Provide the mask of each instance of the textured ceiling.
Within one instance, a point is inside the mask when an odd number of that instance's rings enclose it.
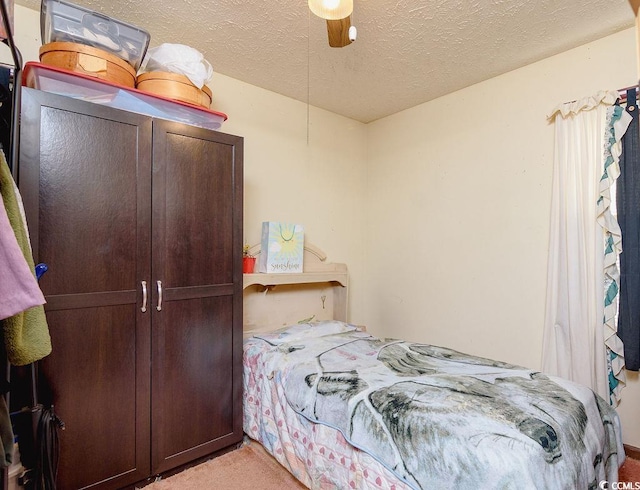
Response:
[[[151,1],[129,0],[74,0],[77,4],[143,28],[151,34],[151,47],[165,42],[186,44],[200,50],[216,72],[363,122],[369,122],[616,32],[634,25],[633,11],[626,0],[355,0],[352,22],[358,29],[358,41],[344,48],[328,47],[325,21],[309,13],[305,0],[163,0]],[[17,4],[39,10],[41,0],[16,0]]]

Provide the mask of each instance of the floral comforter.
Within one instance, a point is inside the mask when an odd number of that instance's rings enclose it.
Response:
[[[281,412],[294,411],[301,431],[316,432],[316,427],[336,430],[372,464],[369,471],[378,480],[355,484],[353,475],[346,475],[347,480],[326,485],[322,483],[328,472],[322,469],[314,476],[308,465],[304,469],[290,458],[289,465],[298,478],[312,488],[346,487],[389,488],[404,486],[417,489],[446,488],[519,488],[560,489],[597,488],[600,481],[617,481],[617,471],[624,458],[617,413],[588,388],[531,370],[434,346],[373,337],[340,322],[324,322],[316,326],[300,325],[283,331],[252,338],[245,342],[245,358],[251,357],[254,370],[260,365],[263,386],[256,392],[257,382],[256,373],[245,370],[245,431],[269,448],[277,434],[266,434],[256,416],[255,406],[247,408],[247,399],[277,393]],[[297,450],[297,458],[304,467],[306,446]],[[389,472],[398,482],[382,483]]]

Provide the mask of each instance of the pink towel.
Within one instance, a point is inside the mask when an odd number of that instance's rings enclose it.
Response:
[[[30,269],[18,244],[13,230],[10,224],[4,204],[0,198],[0,320],[7,318],[35,306],[44,304],[45,300],[33,273]]]

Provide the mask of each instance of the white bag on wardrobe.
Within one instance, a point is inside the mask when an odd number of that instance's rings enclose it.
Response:
[[[212,65],[207,61],[199,51],[189,46],[181,44],[164,43],[148,50],[141,67],[140,73],[144,73],[154,71],[164,71],[183,75],[187,76],[192,83],[200,89],[212,80],[213,72]]]

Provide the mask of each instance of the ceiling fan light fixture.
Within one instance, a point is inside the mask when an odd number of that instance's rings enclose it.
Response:
[[[327,20],[340,20],[350,16],[353,11],[353,0],[308,0],[309,9],[317,16]]]

